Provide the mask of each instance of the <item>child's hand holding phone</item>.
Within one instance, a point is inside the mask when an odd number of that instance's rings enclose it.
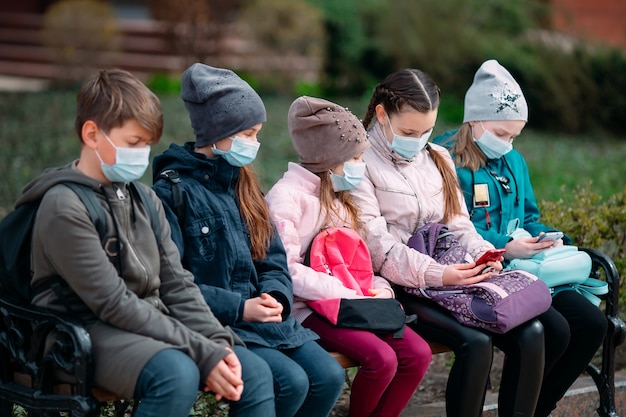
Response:
[[[503,255],[506,251],[506,249],[493,249],[486,252],[476,261],[476,265],[484,265],[488,262],[499,262],[502,258]],[[483,266],[485,267],[481,270],[481,274],[483,274],[491,272],[495,272],[497,270],[492,266]]]
[[[539,240],[538,238],[537,242],[551,241],[555,241],[559,239],[563,238],[564,235],[563,232],[557,231],[549,231],[539,235]]]

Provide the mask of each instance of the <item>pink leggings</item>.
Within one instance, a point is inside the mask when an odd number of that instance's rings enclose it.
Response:
[[[403,339],[394,339],[392,334],[378,335],[368,331],[340,328],[335,327],[326,320],[313,313],[301,324],[317,333],[320,337],[319,343],[327,350],[341,353],[359,362],[360,366],[352,384],[349,417],[362,417],[373,416],[398,417],[408,403],[431,363],[432,353],[428,344],[409,327],[405,327]]]

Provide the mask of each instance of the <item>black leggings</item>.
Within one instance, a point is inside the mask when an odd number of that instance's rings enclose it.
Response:
[[[542,387],[536,409],[535,416],[540,417],[548,416],[571,385],[584,370],[603,341],[607,331],[608,323],[603,312],[575,291],[562,291],[552,298],[552,308],[558,312],[558,315],[548,313],[538,317],[544,326],[545,340],[545,358],[546,364]]]
[[[533,416],[540,390],[544,366],[544,348],[543,325],[537,320],[531,320],[504,334],[495,334],[460,324],[449,312],[431,301],[410,295],[398,289],[396,293],[408,314],[417,314],[418,318],[417,322],[411,326],[426,339],[444,344],[454,350],[455,360],[449,375],[446,391],[446,416],[451,417],[472,417],[481,415],[485,397],[485,391],[493,359],[493,346],[496,346],[506,354],[499,393],[498,408],[500,417]],[[545,315],[549,318],[559,314],[551,308]]]

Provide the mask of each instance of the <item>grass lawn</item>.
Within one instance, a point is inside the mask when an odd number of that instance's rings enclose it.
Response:
[[[75,91],[51,91],[42,93],[0,93],[0,142],[4,146],[0,158],[0,170],[5,178],[0,184],[0,215],[6,213],[26,183],[48,166],[62,165],[79,155],[79,143],[74,131]],[[531,124],[515,142],[515,146],[526,156],[538,200],[552,201],[564,197],[575,187],[593,181],[593,190],[605,199],[624,188],[626,174],[626,137],[612,138],[591,135],[581,136],[570,136],[533,131]],[[290,142],[286,121],[287,111],[293,97],[264,97],[268,113],[268,120],[260,135],[261,146],[258,157],[254,164],[260,176],[264,191],[268,190],[287,168],[287,162],[297,159]],[[160,142],[153,150],[153,156],[161,152],[172,142],[180,144],[193,138],[186,111],[179,96],[161,96],[165,119],[164,134]],[[348,106],[357,116],[362,117],[367,104],[366,99],[336,99],[338,103]],[[442,110],[434,135],[457,126],[446,119]],[[142,180],[150,185],[152,175],[148,172]]]

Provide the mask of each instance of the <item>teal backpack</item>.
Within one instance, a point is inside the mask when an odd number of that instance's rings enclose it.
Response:
[[[603,281],[590,277],[592,262],[590,257],[586,252],[580,251],[576,246],[566,245],[561,245],[543,251],[527,259],[512,259],[508,265],[508,269],[520,269],[534,274],[550,287],[553,295],[565,290],[574,290],[586,297],[589,301],[598,306],[601,300],[598,296],[608,293],[608,284]]]

